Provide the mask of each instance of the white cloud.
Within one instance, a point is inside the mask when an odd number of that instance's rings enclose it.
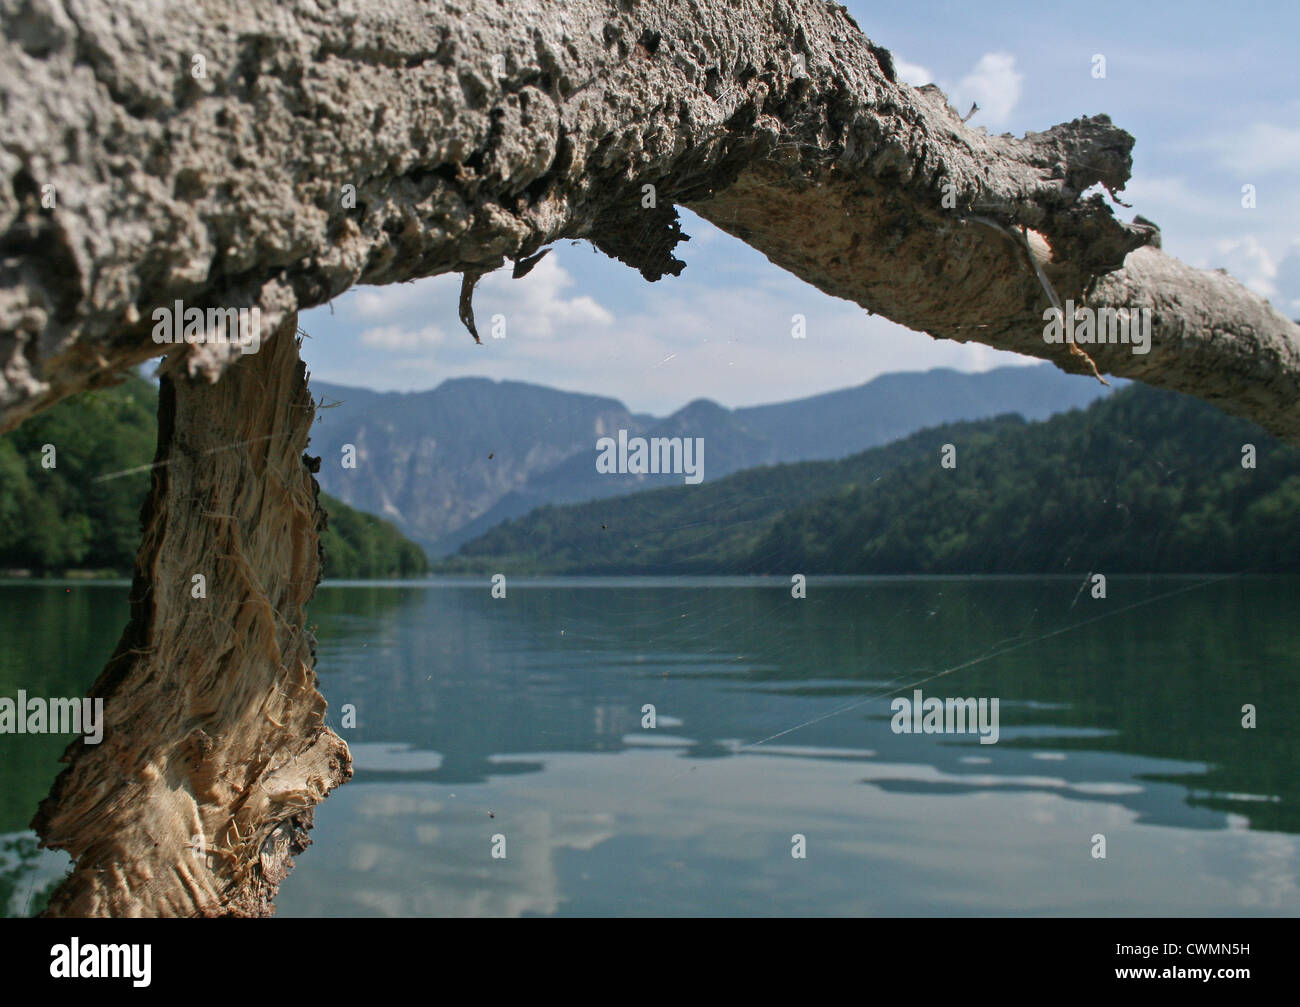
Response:
[[[1137,175],[1126,186],[1121,197],[1134,208],[1120,215],[1128,217],[1139,213],[1161,225],[1164,252],[1200,268],[1225,268],[1236,278],[1266,298],[1300,299],[1300,275],[1287,269],[1300,271],[1300,243],[1295,243],[1295,221],[1300,204],[1287,186],[1266,188],[1268,211],[1243,209],[1238,185],[1214,177]],[[1280,307],[1283,301],[1273,300]]]
[[[475,312],[484,345],[475,345],[457,318],[460,277],[444,276],[401,287],[358,290],[340,299],[327,325],[310,345],[312,374],[337,383],[389,389],[424,389],[458,376],[485,376],[619,398],[633,409],[665,414],[698,397],[734,406],[780,401],[862,383],[882,373],[944,366],[971,372],[1028,360],[976,344],[936,340],[867,313],[852,303],[830,297],[765,263],[734,239],[701,220],[691,218],[692,234],[713,233],[716,250],[697,257],[685,275],[648,284],[607,260],[562,244],[519,281],[506,268],[483,278],[475,292]],[[807,339],[791,339],[791,315],[806,316]],[[495,313],[506,318],[506,338],[494,340],[489,333]],[[389,292],[399,295],[391,305],[382,301]]]
[[[972,102],[978,103],[980,110],[974,121],[1000,127],[1008,122],[1020,97],[1023,77],[1015,68],[1015,56],[1005,52],[989,52],[982,56],[972,71],[947,92],[951,103],[964,115]]]
[[[695,280],[667,279],[644,290],[642,303],[618,317],[616,329],[589,321],[570,325],[549,339],[508,339],[491,346],[493,376],[529,380],[579,391],[596,390],[621,399],[632,408],[666,413],[696,398],[708,398],[732,406],[781,401],[867,381],[884,372],[946,366],[971,372],[1029,360],[978,345],[935,340],[865,312],[851,303],[830,298],[787,275],[774,272],[758,284],[743,275],[720,287],[699,273]],[[805,315],[806,339],[791,338],[791,315]],[[471,362],[464,373],[482,373]]]
[[[973,101],[979,104],[979,110],[974,118],[974,123],[995,126],[1001,126],[1008,122],[1020,98],[1023,75],[1016,70],[1014,56],[1006,52],[988,52],[983,55],[969,73],[955,84],[946,80],[940,80],[925,66],[909,62],[894,55],[894,64],[897,76],[906,83],[917,87],[934,82],[941,88],[954,108],[965,116]]]
[[[359,339],[363,345],[391,350],[402,349],[412,349],[435,345],[443,341],[446,336],[438,326],[428,325],[418,329],[405,328],[399,325],[387,325],[366,329],[361,332]]]
[[[1272,255],[1253,235],[1239,239],[1226,239],[1218,241],[1208,259],[1203,264],[1205,268],[1225,268],[1233,278],[1267,299],[1276,296],[1277,290],[1275,283],[1278,267]]]
[[[1255,122],[1233,135],[1210,137],[1200,149],[1213,150],[1223,166],[1242,175],[1245,181],[1250,181],[1249,175],[1261,175],[1300,170],[1300,128],[1290,128],[1264,122]]]
[[[549,337],[572,326],[608,326],[615,317],[590,295],[568,296],[567,292],[576,282],[552,254],[541,260],[527,276],[515,281],[508,266],[482,278],[474,293],[475,318],[482,337],[487,338],[494,315],[504,316],[508,336]],[[410,349],[443,343],[448,329],[422,322],[434,313],[448,326],[462,328],[457,318],[461,278],[454,273],[381,288],[364,288],[349,296],[344,309],[350,318],[366,321],[381,321],[387,323],[364,330],[359,338],[364,345],[387,349]],[[473,345],[467,333],[464,340]]]
[[[381,287],[371,287],[361,288],[351,295],[348,304],[348,310],[354,317],[367,320],[389,320],[427,306],[435,297],[440,296],[439,287],[447,282],[447,277],[429,277],[410,282]]]
[[[475,294],[476,305],[483,302],[485,312],[504,314],[509,333],[547,338],[568,327],[587,325],[606,326],[614,322],[614,316],[590,296],[566,297],[563,292],[576,283],[573,278],[561,265],[553,253],[540,261],[526,277],[515,281],[507,270],[501,270],[484,279]]]
[[[895,55],[893,61],[897,77],[909,84],[917,87],[934,82],[936,78],[926,67],[900,59]]]
[[[1230,191],[1225,195],[1220,193],[1218,198],[1192,186],[1184,176],[1160,176],[1136,174],[1127,183],[1123,191],[1124,201],[1134,204],[1134,211],[1158,222],[1166,215],[1193,214],[1199,217],[1238,218],[1241,211],[1239,196]]]

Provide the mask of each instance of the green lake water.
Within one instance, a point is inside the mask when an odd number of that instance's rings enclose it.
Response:
[[[509,580],[505,599],[493,599],[486,581],[322,585],[311,608],[330,723],[352,746],[357,775],[317,809],[314,841],[280,891],[280,915],[1296,915],[1300,908],[1300,647],[1296,633],[1300,578],[1110,578],[1106,600],[1094,599],[1078,578],[810,579],[806,599],[792,598],[788,581],[741,579]],[[118,641],[127,614],[125,584],[0,584],[0,695],[80,696]],[[0,906],[22,913],[66,864],[61,854],[36,854],[27,825],[54,777],[67,737],[0,735]],[[918,687],[926,697],[998,698],[1000,739],[985,746],[975,735],[895,733],[889,700]],[[1255,706],[1257,727],[1243,728],[1243,704]],[[644,706],[655,707],[656,728],[643,728]],[[342,725],[344,705],[355,707],[355,727]],[[1094,858],[1095,836],[1105,836],[1106,858]],[[800,835],[805,857],[790,856]]]

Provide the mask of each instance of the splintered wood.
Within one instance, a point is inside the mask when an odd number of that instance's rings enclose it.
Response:
[[[143,541],[136,560],[129,625],[90,695],[104,702],[104,738],[99,746],[73,742],[63,757],[69,762],[32,823],[46,846],[67,850],[76,866],[52,898],[48,913],[61,916],[268,915],[294,855],[306,847],[314,806],[353,773],[346,745],[324,725],[325,701],[316,688],[314,640],[305,627],[305,608],[321,575],[318,538],[325,519],[317,504],[314,460],[304,457],[314,412],[291,315],[259,349],[228,368],[215,385],[172,371],[160,389],[159,445],[152,486],[143,511]]]

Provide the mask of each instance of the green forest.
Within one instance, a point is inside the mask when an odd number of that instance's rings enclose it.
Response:
[[[1255,426],[1192,398],[1135,384],[1089,406],[1031,424],[1015,416],[938,427],[840,461],[763,467],[718,480],[564,507],[546,507],[490,530],[441,565],[447,570],[523,569],[535,573],[639,574],[879,574],[1127,572],[1294,572],[1300,559],[1300,451],[1285,446]],[[944,444],[955,447],[955,467],[940,465]],[[1243,466],[1243,446],[1254,447],[1254,468]]]
[[[140,537],[140,510],[151,479],[148,469],[155,453],[157,393],[151,382],[131,375],[121,386],[89,392],[39,413],[0,439],[0,570],[24,570],[41,576],[82,570],[121,576],[130,574]],[[429,563],[422,549],[405,538],[392,524],[356,510],[322,493],[319,500],[328,514],[328,527],[322,538],[325,554],[325,575],[332,578],[416,577],[427,572]]]

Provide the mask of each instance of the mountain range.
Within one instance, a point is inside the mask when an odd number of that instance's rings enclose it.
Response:
[[[443,572],[617,575],[654,574],[961,574],[1294,572],[1300,562],[1300,449],[1288,447],[1247,421],[1225,415],[1208,403],[1136,383],[1087,407],[1031,423],[1016,415],[935,427],[841,460],[761,466],[708,482],[571,505],[546,507],[497,526],[440,563]]]
[[[324,490],[352,506],[385,518],[435,556],[450,553],[494,526],[545,505],[575,503],[681,484],[681,474],[603,474],[596,471],[596,440],[626,430],[629,437],[694,437],[705,441],[705,482],[758,466],[841,458],[936,425],[1015,413],[1030,421],[1089,404],[1107,392],[1098,382],[1040,365],[1001,368],[975,375],[947,369],[885,375],[859,386],[781,403],[731,409],[701,398],[665,417],[633,412],[617,399],[557,390],[527,383],[476,378],[455,378],[425,392],[379,392],[313,380],[310,386],[321,406],[309,451],[323,457],[319,479]],[[350,453],[356,467],[344,467]]]

